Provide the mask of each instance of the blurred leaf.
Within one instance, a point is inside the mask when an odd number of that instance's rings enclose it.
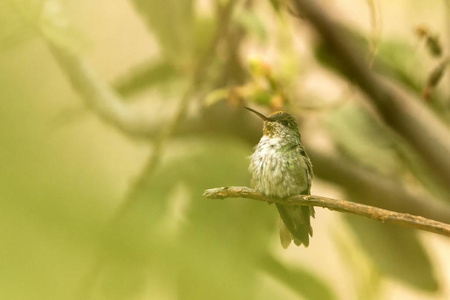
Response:
[[[62,46],[73,51],[79,51],[85,48],[90,44],[86,36],[73,25],[64,11],[61,2],[58,0],[45,0],[38,21],[39,30],[44,34],[46,38],[50,40],[57,45]]]
[[[435,35],[437,36],[428,36],[426,40],[426,44],[429,51],[431,55],[435,57],[439,57],[441,56],[443,51],[442,48],[441,43],[439,39],[439,36]]]
[[[425,39],[425,42],[430,55],[434,57],[439,57],[441,56],[443,51],[441,43],[439,37],[438,33],[434,33],[429,29],[427,25],[423,24],[421,24],[415,28],[415,32],[419,39]]]
[[[181,1],[177,0],[153,1],[139,0],[132,0],[136,7],[137,12],[141,14],[146,22],[150,31],[156,35],[164,55],[167,60],[178,65],[183,65],[193,55],[194,39],[194,9],[192,0],[185,0]]]
[[[272,98],[272,94],[270,90],[261,90],[255,89],[253,95],[251,95],[252,101],[256,104],[264,106],[269,106],[271,103]]]
[[[32,33],[40,33],[58,45],[63,46],[73,51],[77,51],[84,47],[88,44],[86,39],[70,22],[66,15],[64,14],[62,5],[59,0],[7,0],[6,5],[8,18],[8,22],[12,22],[14,30],[11,35],[7,36],[6,42],[10,44],[22,40],[20,34],[25,35]],[[11,40],[13,34],[17,35]],[[0,4],[1,9],[3,4]],[[11,27],[6,25],[6,28]]]
[[[342,151],[351,158],[384,174],[400,174],[405,170],[401,160],[399,160],[395,149],[395,143],[389,131],[378,122],[363,108],[356,104],[351,103],[347,103],[329,114],[326,120],[327,127]]]
[[[381,271],[385,274],[420,289],[432,292],[438,291],[439,287],[438,283],[434,274],[434,269],[428,255],[418,237],[417,232],[410,229],[406,229],[398,226],[386,224],[381,224],[368,219],[350,215],[346,215],[346,218],[357,237],[366,254]]]
[[[210,106],[220,101],[225,100],[229,97],[230,93],[229,89],[217,89],[215,90],[210,92],[206,97],[204,103],[206,106]]]
[[[446,69],[448,64],[448,59],[445,59],[434,68],[430,74],[428,79],[428,83],[427,83],[430,87],[434,88],[440,81],[441,80]]]
[[[243,10],[242,12],[236,15],[236,22],[241,25],[245,30],[247,32],[251,35],[257,37],[260,41],[264,43],[268,41],[268,32],[266,26],[264,22],[258,14],[251,10]]]
[[[32,30],[25,24],[20,16],[9,1],[1,1],[0,4],[0,51],[9,49],[23,42],[30,38],[33,34]]]
[[[426,86],[422,94],[423,98],[427,101],[431,101],[432,94],[438,84],[441,80],[444,75],[448,65],[448,59],[444,59],[443,61],[439,63],[436,67],[434,67],[428,77]],[[446,109],[446,107],[445,107],[440,106],[444,109]]]
[[[415,92],[420,93],[422,88],[421,82],[423,78],[421,70],[425,73],[425,67],[422,61],[415,55],[414,50],[407,44],[398,40],[382,40],[379,44],[378,55],[374,65],[374,69],[404,84]]]
[[[172,64],[166,61],[157,61],[155,62],[150,62],[142,65],[129,71],[129,73],[124,75],[115,82],[114,85],[115,89],[123,96],[130,96],[143,90],[156,86],[160,87],[165,84],[169,83],[177,77],[177,73],[176,70]]]
[[[270,275],[279,280],[284,284],[288,286],[298,294],[307,299],[313,300],[318,299],[324,300],[327,299],[337,299],[335,294],[326,283],[308,271],[297,267],[295,268],[291,268],[286,266],[271,256],[267,256],[262,258],[261,265],[262,269]]]
[[[274,10],[278,13],[280,12],[281,4],[279,0],[270,0],[270,2]]]

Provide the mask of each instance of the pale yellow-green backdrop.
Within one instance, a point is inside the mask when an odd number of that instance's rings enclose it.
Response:
[[[278,239],[276,207],[241,199],[217,201],[201,197],[206,188],[231,185],[249,185],[248,158],[260,136],[261,122],[241,108],[245,104],[267,113],[282,107],[297,116],[306,149],[323,150],[399,184],[415,197],[436,200],[437,206],[449,209],[449,191],[421,172],[425,167],[402,139],[392,134],[353,82],[336,72],[308,20],[287,1],[152,0],[116,1],[0,0],[0,299],[434,299],[450,299],[450,239],[430,233],[415,232],[318,208],[313,224],[314,236],[308,249],[293,246],[283,251]],[[444,74],[432,91],[432,99],[422,97],[431,73],[449,52],[450,15],[447,1],[325,0],[316,2],[358,36],[367,63],[391,80],[414,91],[413,95],[441,121],[449,124],[450,99],[449,77]],[[357,201],[377,190],[352,192],[352,182],[346,185],[331,175],[327,177],[326,167],[317,162],[317,174],[312,190],[314,194]],[[123,125],[108,117],[108,109],[95,103],[96,90],[74,85],[69,76],[84,76],[72,74],[78,63],[83,63],[95,87],[115,94],[99,95],[116,99],[118,112],[126,111]],[[436,56],[427,48],[436,36],[443,53]],[[144,120],[130,130],[122,127],[140,118]],[[150,128],[143,134],[131,134],[136,126]],[[171,121],[177,113],[182,119],[179,125]]]

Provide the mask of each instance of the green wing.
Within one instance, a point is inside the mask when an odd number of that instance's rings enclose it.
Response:
[[[277,209],[285,226],[291,234],[291,236],[288,235],[282,224],[280,231],[280,239],[284,248],[286,249],[292,239],[297,246],[302,244],[307,248],[309,244],[309,237],[313,235],[313,232],[310,221],[310,217],[315,215],[314,207],[310,206],[298,206],[277,204]],[[311,161],[304,150],[300,145],[297,149],[297,155],[300,155],[306,165],[306,168],[299,168],[298,173],[299,181],[307,178],[306,186],[303,191],[299,191],[299,194],[308,195],[310,194],[311,185],[313,174]]]

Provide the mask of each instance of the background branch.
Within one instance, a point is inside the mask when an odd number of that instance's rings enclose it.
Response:
[[[279,203],[293,205],[300,205],[317,206],[326,208],[337,211],[350,213],[380,221],[384,223],[389,223],[422,230],[432,232],[450,237],[450,225],[418,216],[414,216],[409,214],[395,212],[375,207],[352,202],[323,197],[311,195],[298,195],[283,199],[279,199],[266,197],[256,190],[245,187],[222,187],[220,188],[209,189],[204,192],[203,196],[213,199],[236,198],[240,197],[245,198],[273,203]]]
[[[344,28],[329,15],[326,11],[313,1],[307,0],[294,0],[293,2],[296,7],[308,20],[320,35],[332,54],[341,61],[341,66],[346,70],[345,75],[355,82],[371,99],[371,103],[386,123],[411,144],[443,186],[448,189],[450,185],[450,138],[450,133],[448,129],[428,108],[421,100],[390,85],[380,77],[369,69],[366,62],[362,56],[362,51],[349,36],[345,34]]]
[[[73,88],[80,96],[80,98],[85,104],[90,109],[100,117],[106,123],[118,129],[129,136],[142,138],[151,136],[153,134],[155,125],[145,113],[138,113],[130,110],[118,94],[99,78],[98,74],[95,71],[80,55],[60,44],[58,44],[50,38],[44,36],[50,49],[63,71],[70,81]]]
[[[219,17],[218,25],[211,42],[206,52],[198,62],[193,74],[189,87],[179,102],[174,115],[170,121],[166,125],[161,127],[159,132],[153,143],[153,150],[146,163],[142,171],[131,188],[125,200],[124,206],[121,210],[125,209],[128,205],[142,189],[156,169],[161,157],[162,152],[171,137],[176,131],[185,118],[188,105],[193,96],[198,92],[204,80],[207,69],[214,59],[214,55],[223,36],[226,32],[230,21],[236,0],[231,0],[219,12],[218,19]]]

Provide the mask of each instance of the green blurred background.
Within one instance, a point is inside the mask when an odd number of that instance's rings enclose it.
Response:
[[[314,236],[309,247],[282,249],[278,239],[276,207],[244,199],[216,201],[202,198],[204,189],[233,185],[249,186],[248,157],[261,135],[261,122],[241,108],[246,104],[266,113],[284,108],[298,118],[304,142],[316,171],[312,194],[366,203],[450,222],[450,188],[434,177],[425,160],[406,139],[392,130],[379,116],[368,99],[337,64],[335,54],[320,39],[303,15],[288,1],[215,0],[115,1],[1,0],[0,9],[0,299],[450,299],[450,240],[444,237],[388,225],[319,208],[313,224]],[[319,2],[324,11],[340,21],[356,42],[367,66],[403,90],[448,128],[450,104],[450,78],[446,73],[450,19],[447,1],[336,0]]]

